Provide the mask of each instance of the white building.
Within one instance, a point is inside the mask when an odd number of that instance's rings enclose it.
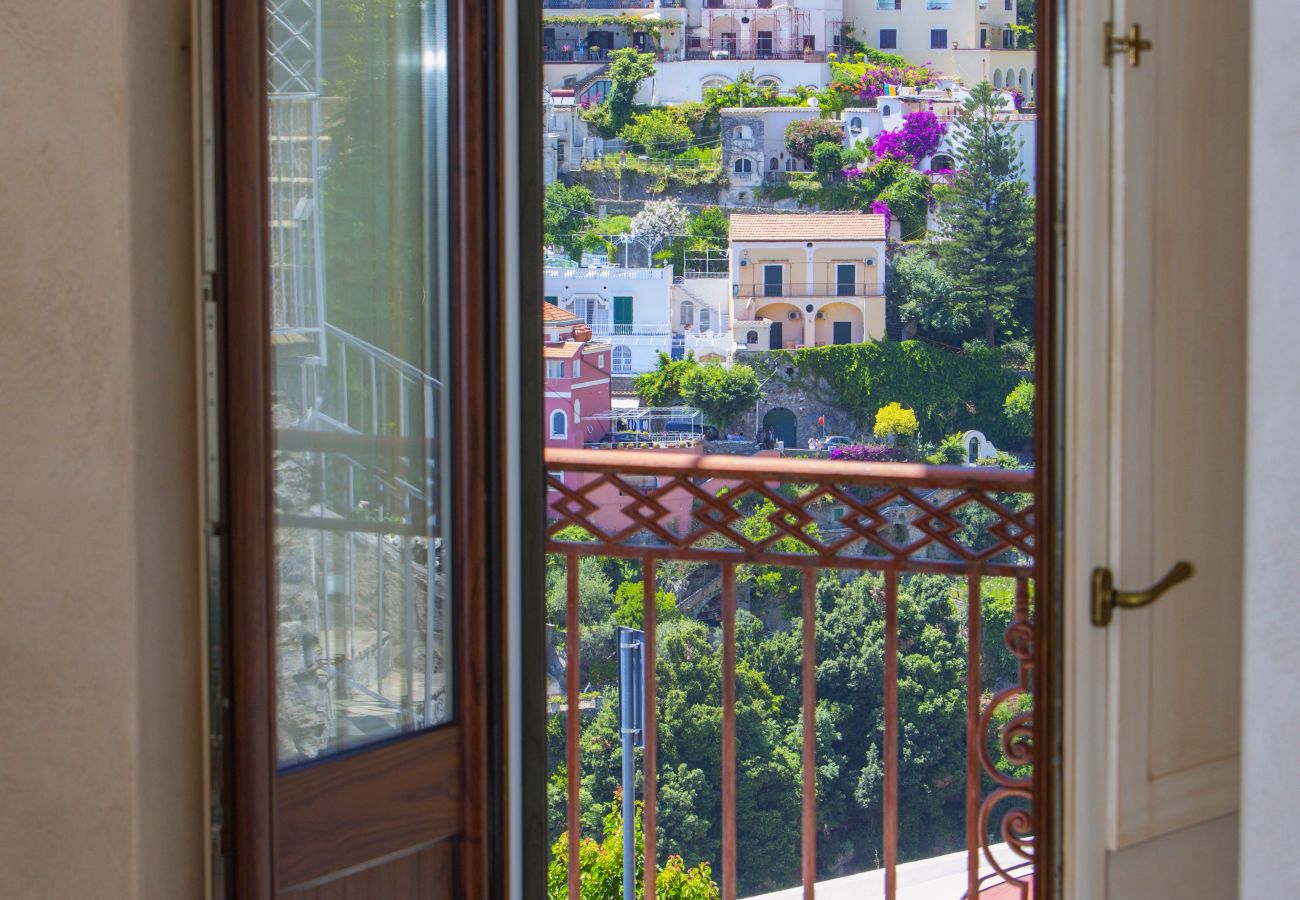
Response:
[[[594,339],[612,343],[612,373],[616,375],[638,374],[655,368],[659,352],[671,352],[673,345],[673,330],[670,323],[670,297],[673,281],[673,268],[630,268],[608,267],[565,268],[548,266],[544,270],[544,291],[546,300],[579,316],[591,326]]]
[[[925,110],[933,112],[948,127],[935,154],[921,161],[919,168],[923,171],[955,170],[957,166],[957,114],[970,92],[965,89],[950,86],[944,89],[909,92],[902,96],[878,98],[876,107],[850,107],[842,111],[840,119],[844,127],[846,147],[851,147],[868,138],[875,138],[881,131],[900,129],[907,114]],[[1017,112],[1011,94],[1002,95],[1003,112],[999,117],[1013,132],[1019,146],[1018,159],[1022,179],[1028,183],[1031,193],[1036,189],[1037,118],[1035,114]]]
[[[735,213],[731,219],[731,261],[732,325],[736,347],[754,350],[792,349],[886,339],[886,232],[884,216],[859,213]]]
[[[806,171],[808,166],[785,150],[785,131],[795,121],[820,118],[821,111],[814,107],[766,107],[762,108],[724,109],[721,113],[722,165],[730,180],[730,185],[723,198],[724,206],[751,206],[758,188],[777,182],[788,173]]]
[[[610,51],[630,46],[658,55],[660,63],[655,77],[644,84],[637,101],[650,104],[669,104],[702,100],[704,90],[733,82],[742,71],[753,70],[759,82],[786,92],[800,86],[822,88],[830,81],[826,53],[841,51],[846,19],[843,0],[808,0],[780,4],[762,0],[547,0],[544,10],[543,46],[546,85],[551,88],[573,88],[579,103],[600,101],[610,85],[602,76]],[[594,13],[601,17],[599,24],[586,24]]]

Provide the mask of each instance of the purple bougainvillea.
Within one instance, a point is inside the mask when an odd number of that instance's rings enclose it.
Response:
[[[895,158],[906,162],[917,168],[922,159],[933,155],[938,148],[947,128],[932,111],[919,111],[905,116],[901,129],[883,131],[873,139],[872,149],[877,159]]]
[[[870,211],[872,214],[883,215],[885,220],[885,230],[888,234],[892,220],[892,211],[888,203],[882,200],[876,200],[871,204]]]
[[[1011,94],[1015,108],[1018,112],[1022,110],[1025,100],[1025,93],[1018,88],[1011,88],[1009,92]]]
[[[872,462],[888,462],[905,461],[905,457],[894,448],[884,445],[851,445],[832,449],[830,456],[832,460]]]

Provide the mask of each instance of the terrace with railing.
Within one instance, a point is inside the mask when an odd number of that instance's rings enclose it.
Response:
[[[744,285],[739,286],[739,296],[752,297],[756,300],[770,298],[814,298],[837,297],[880,297],[885,295],[885,286],[880,282],[842,281],[830,282],[791,282]]]
[[[601,740],[585,731],[592,716],[564,714],[590,700],[590,674],[610,651],[584,614],[589,599],[580,590],[580,570],[594,559],[611,559],[638,578],[642,704],[636,730],[644,748],[627,762],[640,764],[644,864],[635,864],[647,900],[656,898],[656,871],[675,867],[666,854],[706,860],[725,900],[761,894],[810,897],[819,880],[836,897],[908,897],[917,868],[947,867],[946,892],[927,896],[1029,898],[1033,869],[1032,706],[1036,652],[1033,639],[1034,475],[1030,471],[606,450],[547,450],[549,520],[546,539],[554,574],[558,670],[553,736],[562,734],[562,758],[553,770],[551,896],[581,900],[594,859],[592,805],[603,801],[590,788],[593,771],[618,771],[619,739]],[[716,739],[717,783],[701,774],[698,790],[716,800],[717,822],[706,830],[681,797],[679,732],[660,733],[661,716],[673,715],[680,730],[683,704],[691,704],[690,720]],[[797,814],[765,809],[767,832],[737,813],[772,801],[754,787],[783,752],[797,760]],[[753,641],[764,633],[784,635],[790,677],[775,702],[756,695]],[[855,717],[869,744],[851,749],[870,760],[852,799],[825,794],[846,759],[835,732]],[[941,747],[925,740],[932,716],[910,680],[920,670],[940,682],[958,738]],[[680,621],[661,623],[662,588],[674,578],[710,643],[681,657]],[[790,703],[792,732],[788,749],[771,750],[753,716],[761,702]],[[789,612],[760,622],[740,610],[751,603],[759,579],[776,577],[787,593]],[[720,712],[715,728],[705,699],[684,686],[684,672],[714,665]],[[840,709],[838,724],[819,699],[854,678],[860,703]],[[848,614],[862,617],[848,622],[850,657],[820,658]],[[780,877],[755,878],[753,873],[782,851],[798,863]],[[947,841],[915,837],[922,812],[948,826]],[[866,816],[860,833],[846,838],[836,826],[847,808]],[[920,757],[947,760],[920,780],[899,774],[929,764]],[[928,652],[941,639],[954,648],[947,663]],[[948,586],[928,600],[915,599],[936,584]],[[858,589],[859,607],[843,600]],[[665,777],[676,787],[660,798]],[[615,710],[612,688],[604,708]]]
[[[799,60],[820,61],[825,59],[825,51],[808,48],[799,40],[777,39],[735,40],[723,38],[719,39],[702,40],[697,46],[690,46],[686,51],[686,59],[692,60],[729,59],[754,60]]]

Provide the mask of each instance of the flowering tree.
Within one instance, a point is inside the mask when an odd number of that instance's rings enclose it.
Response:
[[[632,220],[632,233],[635,239],[642,243],[652,253],[663,244],[686,229],[689,214],[686,208],[673,197],[664,200],[647,202]]]
[[[912,409],[902,407],[900,403],[894,402],[880,408],[875,419],[873,434],[878,438],[887,439],[908,438],[914,436],[919,431],[919,424],[915,413]]]
[[[939,146],[947,128],[932,111],[922,110],[904,116],[902,129],[882,131],[873,141],[872,149],[877,158],[891,157],[907,162],[914,167],[919,167],[921,160],[933,155]]]
[[[873,201],[870,208],[870,213],[878,215],[882,215],[885,220],[885,230],[888,234],[892,221],[892,211],[888,202],[883,200],[878,199]]]
[[[785,130],[785,146],[789,153],[810,165],[813,163],[813,153],[818,145],[826,143],[840,145],[843,140],[843,129],[837,121],[826,119],[811,118],[797,120],[791,123]]]

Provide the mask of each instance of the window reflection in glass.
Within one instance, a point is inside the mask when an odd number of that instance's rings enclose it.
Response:
[[[273,389],[278,744],[281,764],[305,761],[446,722],[452,716],[449,511],[448,313],[445,259],[445,42],[442,5],[424,0],[268,0],[268,83]]]

